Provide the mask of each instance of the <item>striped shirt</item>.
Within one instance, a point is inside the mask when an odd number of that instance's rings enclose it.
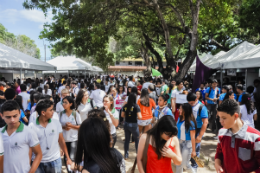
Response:
[[[222,167],[224,170],[224,172],[231,173],[246,173],[254,171],[257,173],[260,173],[260,132],[253,128],[244,124],[240,130],[236,133],[234,135],[230,129],[223,129],[219,130],[217,150],[216,152],[215,159],[220,159],[222,163]]]

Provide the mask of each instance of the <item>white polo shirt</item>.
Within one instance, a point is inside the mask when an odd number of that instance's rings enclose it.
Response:
[[[3,156],[4,154],[4,149],[3,142],[2,135],[0,135],[0,156]]]
[[[36,111],[34,112],[30,115],[29,122],[29,124],[37,120],[35,119],[38,117],[38,113]],[[52,119],[55,119],[59,121],[59,116],[55,111],[54,113]]]
[[[183,90],[178,91],[180,90],[177,89],[175,89],[172,91],[171,98],[176,98],[178,94],[179,95],[181,93],[183,93]]]
[[[108,119],[110,126],[110,133],[111,135],[116,133],[116,128],[112,122],[112,120],[110,116],[106,111],[105,109],[104,112],[106,114],[106,118]],[[112,113],[114,118],[117,119],[119,119],[119,112],[115,109],[114,109],[110,112]]]
[[[61,96],[61,91],[67,87],[64,85],[63,85],[59,87],[58,91],[58,95]]]
[[[76,114],[76,121],[73,115],[72,114],[68,117],[65,112],[63,112],[61,118],[60,117],[60,122],[62,126],[66,126],[66,123],[69,122],[73,125],[80,125],[82,123],[80,115],[77,111]],[[63,135],[65,142],[73,142],[78,140],[78,130],[70,128],[72,129],[68,130],[68,131],[63,129]],[[77,120],[77,124],[76,122]]]
[[[28,173],[30,169],[31,165],[30,167],[29,149],[39,144],[39,141],[35,132],[33,132],[30,128],[26,126],[22,123],[20,123],[20,125],[16,131],[14,132],[9,136],[7,132],[6,131],[6,126],[0,129],[3,140],[5,154],[4,157],[4,172],[7,173]]]
[[[17,95],[23,96],[22,97],[22,101],[23,109],[26,110],[28,106],[28,104],[30,101],[30,94],[29,94],[26,92],[22,92]]]
[[[64,111],[64,108],[62,104],[62,100],[56,104],[56,111],[59,115],[60,112]]]
[[[54,161],[60,158],[60,150],[58,141],[59,139],[59,134],[62,133],[62,129],[61,125],[59,121],[55,119],[50,119],[49,122],[45,128],[39,124],[39,118],[38,118],[32,122],[29,126],[37,135],[38,139],[39,139],[42,152],[42,158],[41,162],[43,163],[50,162]],[[35,159],[35,155],[33,152],[32,159],[33,160]]]
[[[102,107],[103,105],[103,99],[106,94],[103,90],[97,89],[93,91],[92,92],[90,96],[90,99],[93,99],[97,106],[98,107]]]
[[[73,92],[74,96],[78,95],[79,89],[77,86],[74,88],[73,87]]]
[[[79,113],[81,117],[82,123],[86,118],[87,120],[88,114],[88,112],[93,109],[90,102],[88,102],[85,104],[80,103],[80,105],[79,105],[77,110]],[[95,106],[94,99],[93,101],[93,106]]]

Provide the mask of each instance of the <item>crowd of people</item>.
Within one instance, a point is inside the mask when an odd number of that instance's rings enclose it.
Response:
[[[232,85],[226,83],[222,88],[217,80],[213,79],[201,84],[197,91],[192,91],[192,85],[187,81],[171,81],[158,77],[136,77],[124,75],[116,76],[92,76],[87,78],[75,76],[61,76],[57,81],[53,76],[49,76],[44,79],[37,79],[16,80],[9,82],[2,78],[0,84],[0,173],[61,173],[62,163],[62,155],[68,172],[97,173],[126,173],[125,160],[129,160],[129,143],[134,143],[137,155],[132,171],[137,166],[140,173],[172,173],[172,161],[176,166],[176,173],[182,173],[184,168],[188,173],[196,173],[200,164],[198,164],[202,139],[207,129],[216,135],[213,139],[218,141],[215,158],[215,168],[217,172],[237,173],[260,172],[260,116],[260,81],[256,78],[254,85],[246,88],[241,84]],[[114,147],[117,141],[117,130],[123,129],[125,134],[123,155]]]

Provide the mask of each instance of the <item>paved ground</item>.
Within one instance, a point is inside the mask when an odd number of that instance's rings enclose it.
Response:
[[[217,141],[213,139],[214,135],[208,131],[207,131],[203,138],[202,143],[201,159],[203,159],[205,164],[205,167],[203,168],[199,168],[197,172],[200,173],[209,173],[216,172],[214,168],[214,158],[216,150],[217,142]],[[126,162],[126,169],[127,173],[130,173],[136,156],[134,143],[130,143],[129,152],[129,158]],[[117,148],[124,156],[124,148],[123,150],[124,143],[123,139],[125,138],[124,135],[124,131],[122,128],[121,130],[117,130],[117,136],[118,134],[117,142],[115,146],[116,150]],[[67,173],[66,169],[65,171],[65,166],[63,166],[63,173]],[[139,173],[136,166],[136,168],[135,173]],[[173,170],[175,170],[175,167],[172,163]]]

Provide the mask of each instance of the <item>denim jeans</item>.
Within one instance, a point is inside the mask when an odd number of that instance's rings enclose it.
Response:
[[[199,157],[201,148],[201,143],[196,143],[196,156]],[[190,159],[192,167],[195,169],[199,168],[198,167],[198,166],[194,159],[192,157],[191,160]],[[199,134],[200,134],[201,128],[200,128],[196,129],[196,131],[195,137],[196,139]]]
[[[125,122],[124,127],[125,135],[124,150],[125,154],[125,158],[128,158],[129,154],[129,147],[130,137],[132,133],[133,139],[134,137],[136,151],[137,151],[139,140],[139,131],[138,124],[136,123],[131,123]]]
[[[182,161],[181,165],[176,166],[176,173],[181,173],[183,172],[183,168],[185,168],[186,172],[191,173],[195,173],[195,170],[191,167],[190,162],[192,150],[192,145],[191,141],[184,141],[180,140],[180,148],[182,156]]]
[[[66,144],[69,156],[72,161],[72,162],[76,162],[75,161],[77,146],[77,142],[79,141],[75,141],[73,142],[65,142]],[[64,156],[64,162],[66,166],[68,173],[72,173],[72,171],[69,171],[69,170],[66,163],[67,159],[65,155]]]
[[[209,128],[212,130],[213,134],[216,129],[216,120],[217,108],[217,104],[207,104],[207,106],[206,106],[209,112]]]
[[[36,171],[34,172],[37,173],[62,173],[62,165],[61,158],[58,159],[50,162],[44,163],[40,163]]]

